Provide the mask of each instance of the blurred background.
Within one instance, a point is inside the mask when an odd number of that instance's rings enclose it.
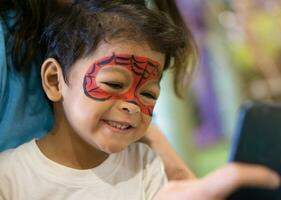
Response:
[[[171,80],[171,75],[167,73],[162,82],[162,92],[155,113],[155,120],[179,154],[198,176],[202,176],[227,162],[230,143],[238,115],[239,107],[244,101],[251,100],[281,101],[281,0],[176,0],[177,6],[184,21],[190,28],[198,44],[200,55],[200,61],[194,74],[192,82],[185,92],[186,96],[184,100],[177,99],[174,95]]]

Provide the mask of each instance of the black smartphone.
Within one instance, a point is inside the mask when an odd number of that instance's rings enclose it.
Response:
[[[258,164],[264,165],[279,173],[281,176],[281,104],[254,102],[249,102],[241,107],[236,128],[233,139],[230,152],[229,161],[236,161],[245,163]],[[273,190],[254,188],[241,188],[229,196],[226,200],[281,200],[281,188]]]

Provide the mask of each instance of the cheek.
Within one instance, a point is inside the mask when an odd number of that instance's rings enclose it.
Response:
[[[140,128],[140,134],[144,135],[146,132],[151,122],[151,119],[153,119],[149,116],[145,114],[142,114],[142,120]]]
[[[109,106],[107,102],[100,103],[88,98],[83,94],[81,95],[76,95],[75,97],[71,97],[67,99],[67,102],[65,99],[64,105],[64,109],[67,116],[69,122],[72,127],[77,130],[81,130],[84,132],[90,132],[95,130],[98,124],[101,117]]]

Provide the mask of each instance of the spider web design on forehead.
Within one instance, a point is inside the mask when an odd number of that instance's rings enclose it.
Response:
[[[140,76],[144,79],[148,79],[152,74],[156,76],[160,75],[159,74],[159,64],[150,60],[147,58],[141,57],[137,57],[133,55],[124,55],[120,54],[116,56],[114,52],[112,55],[112,56],[107,59],[106,59],[96,63],[102,66],[109,64],[115,64],[123,66],[127,66],[130,65],[132,66],[132,70],[135,74]],[[143,65],[141,64],[146,64],[146,66],[144,69],[139,65]]]
[[[145,105],[141,102],[136,94],[137,89],[147,81],[155,79],[159,80],[160,76],[159,63],[155,61],[151,60],[147,58],[133,55],[121,54],[117,54],[113,53],[112,56],[109,56],[95,62],[88,70],[84,78],[83,87],[85,94],[92,99],[100,101],[104,101],[112,98],[117,99],[122,99],[122,95],[118,95],[107,92],[101,89],[97,84],[95,80],[98,72],[103,66],[112,65],[118,65],[127,69],[133,72],[135,78],[134,78],[132,86],[130,89],[130,94],[126,94],[126,101],[137,105],[146,110],[145,113],[152,115],[153,106],[150,108],[144,108],[149,106]]]

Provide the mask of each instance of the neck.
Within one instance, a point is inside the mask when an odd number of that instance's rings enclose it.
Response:
[[[46,136],[41,139],[37,141],[37,144],[42,153],[48,158],[62,165],[73,168],[78,169],[88,169],[96,167],[106,160],[108,154],[97,149],[93,147],[85,141],[70,128],[66,120],[55,112],[55,126]]]

